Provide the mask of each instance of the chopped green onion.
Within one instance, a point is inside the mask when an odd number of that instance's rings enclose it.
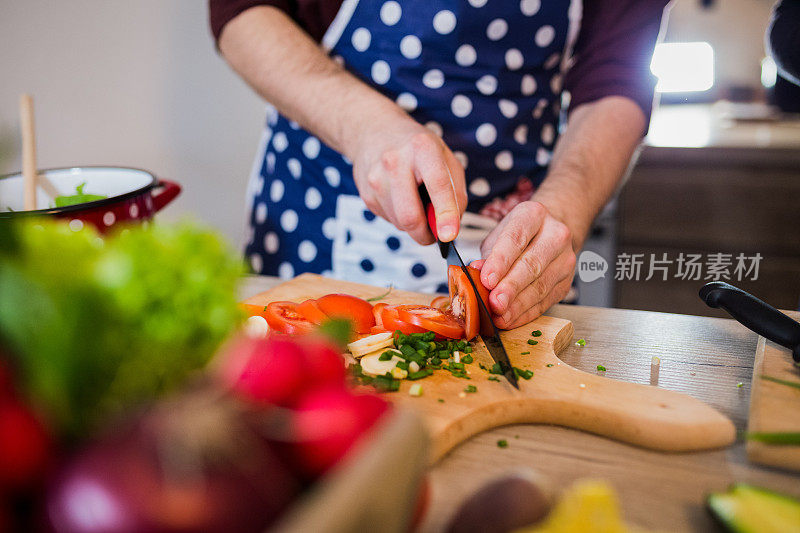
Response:
[[[598,371],[604,372],[608,369],[602,365],[597,365],[597,367],[596,367]]]
[[[422,379],[431,375],[434,371],[427,369],[423,369],[416,372],[412,372],[408,373],[406,379],[411,380],[415,380]]]
[[[472,353],[473,349],[472,346],[467,345],[463,350],[466,353]]]
[[[586,341],[583,339],[579,339],[575,344],[582,347],[586,345]]]
[[[775,445],[800,445],[800,432],[749,432],[744,435],[748,440],[752,440]]]
[[[526,341],[530,345],[537,345],[538,343],[538,341],[531,339],[530,339]]]
[[[464,390],[464,392],[469,393],[476,393],[477,391],[477,387],[473,385],[468,385]]]
[[[526,352],[521,352],[520,356],[521,355],[527,355],[531,353],[528,351],[524,351]]]
[[[492,374],[502,375],[503,373],[498,363],[494,363],[494,364],[489,371]]]
[[[516,367],[512,367],[517,376],[522,378],[526,380],[530,380],[533,376],[534,372],[530,370],[521,369]]]
[[[492,375],[488,377],[488,380],[491,381],[500,382],[501,380],[496,376]]]
[[[547,367],[550,368],[548,367],[552,367],[555,365],[551,363],[549,363],[545,366]]]
[[[409,389],[409,395],[417,397],[422,396],[423,391],[422,386],[421,384],[413,384]]]
[[[741,382],[738,382],[736,385],[737,388],[741,388],[745,385]]]
[[[461,362],[466,364],[470,364],[473,363],[474,358],[470,355],[465,355],[461,357]]]
[[[385,293],[369,298],[366,299],[367,302],[371,302],[383,299],[391,293],[393,289],[393,285],[389,285],[388,289]]]
[[[760,375],[761,379],[762,379],[783,385],[800,389],[800,382],[791,381],[773,377],[765,375]]]
[[[395,352],[389,351],[388,350],[384,352],[379,356],[379,361],[387,361],[391,359],[395,354]]]
[[[538,337],[542,335],[542,332],[539,330],[535,330],[530,334],[534,337]]]
[[[397,369],[398,368],[400,368],[407,371],[409,368],[409,362],[407,361],[401,361],[396,364]]]
[[[504,448],[508,447],[508,443],[507,440],[503,439],[501,439],[497,441],[497,446],[500,448]]]
[[[445,403],[445,400],[441,398],[438,398],[438,403]]]

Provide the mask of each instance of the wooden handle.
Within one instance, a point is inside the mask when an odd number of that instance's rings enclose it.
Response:
[[[22,135],[22,166],[24,185],[24,210],[35,210],[37,205],[36,198],[36,186],[37,174],[36,153],[35,130],[33,100],[31,94],[23,94],[20,98],[19,106],[20,110],[20,120]]]

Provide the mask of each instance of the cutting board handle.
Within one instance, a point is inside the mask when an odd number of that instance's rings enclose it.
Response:
[[[700,289],[699,296],[710,307],[723,309],[739,322],[756,333],[780,345],[792,350],[794,360],[800,363],[800,324],[760,299],[730,284],[718,281],[706,284]]]

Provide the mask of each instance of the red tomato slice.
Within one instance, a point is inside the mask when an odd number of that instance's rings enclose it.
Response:
[[[243,303],[239,305],[244,311],[248,317],[255,316],[265,316],[267,306],[263,305],[259,305]]]
[[[422,305],[402,305],[397,307],[397,312],[400,319],[409,323],[434,332],[441,336],[453,339],[459,339],[463,337],[464,333],[464,327],[452,316],[440,310],[433,307]]]
[[[380,326],[377,325],[370,328],[370,335],[387,332],[389,331]]]
[[[382,323],[384,328],[389,331],[393,332],[398,330],[407,335],[414,333],[423,333],[427,331],[423,328],[404,321],[399,318],[397,308],[394,306],[386,305],[382,311]]]
[[[373,308],[373,314],[375,321],[376,327],[383,327],[382,316],[382,311],[388,304],[382,302],[374,305]]]
[[[448,282],[452,314],[464,324],[466,339],[473,339],[481,330],[479,305],[474,291],[466,275],[459,266],[451,265],[448,269]],[[467,268],[484,303],[488,302],[488,291],[480,280],[480,271],[468,266]]]
[[[317,305],[321,311],[331,318],[343,318],[351,321],[356,332],[361,333],[368,333],[371,327],[375,325],[375,319],[373,315],[373,306],[367,301],[357,297],[345,294],[330,294],[317,299]]]
[[[321,324],[329,318],[319,307],[316,300],[310,299],[303,302],[297,306],[297,312],[309,321],[317,325]]]
[[[450,298],[447,296],[437,296],[432,300],[430,306],[445,311],[450,305]]]
[[[293,335],[309,333],[315,329],[315,325],[300,314],[297,310],[298,304],[286,301],[278,301],[267,304],[264,316],[270,328],[285,334]]]

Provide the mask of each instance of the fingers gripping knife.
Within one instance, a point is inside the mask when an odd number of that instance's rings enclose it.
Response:
[[[483,300],[475,284],[453,242],[443,242],[438,239],[434,209],[427,191],[424,185],[419,185],[419,192],[431,231],[436,239],[442,256],[446,260],[448,265],[455,265],[461,268],[475,293],[479,306],[481,327],[480,334],[492,358],[499,366],[504,376],[515,388],[519,389],[517,377],[500,337],[499,331],[492,321],[487,305]]]

